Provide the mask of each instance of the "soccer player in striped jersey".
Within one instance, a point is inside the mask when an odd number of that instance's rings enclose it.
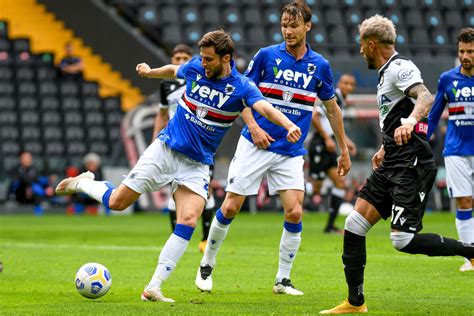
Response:
[[[123,210],[135,202],[142,193],[156,191],[171,183],[177,213],[177,223],[173,232],[161,250],[156,270],[141,296],[142,300],[151,301],[174,302],[171,298],[165,297],[161,290],[162,283],[170,276],[187,247],[207,199],[209,183],[209,165],[213,164],[214,154],[224,135],[246,106],[251,107],[287,131],[288,142],[297,142],[301,136],[300,129],[266,100],[253,82],[239,73],[235,68],[233,60],[234,45],[230,35],[221,30],[205,33],[199,43],[200,57],[196,57],[181,66],[171,64],[152,69],[145,63],[138,64],[136,70],[141,77],[150,78],[180,78],[186,80],[186,90],[182,96],[175,114],[155,140],[146,150],[120,186],[116,188],[108,182],[94,181],[93,174],[87,172],[75,177],[62,180],[55,189],[60,196],[82,191],[113,210]]]
[[[303,156],[306,152],[303,143],[310,127],[314,103],[319,98],[326,108],[331,125],[341,149],[337,172],[342,176],[348,173],[351,164],[346,144],[341,112],[336,102],[331,69],[328,61],[312,50],[306,42],[306,34],[311,28],[311,8],[303,1],[293,1],[282,8],[280,20],[282,34],[285,40],[283,43],[263,48],[258,52],[250,63],[245,75],[253,80],[275,108],[286,115],[301,128],[303,136],[297,143],[289,143],[285,137],[285,131],[255,111],[243,111],[243,117],[247,125],[243,130],[233,159],[229,168],[227,193],[221,208],[217,210],[210,229],[209,240],[196,277],[196,285],[203,291],[212,291],[212,270],[216,262],[216,255],[229,230],[230,224],[240,210],[247,196],[256,194],[263,176],[267,176],[270,194],[279,194],[284,211],[284,219],[279,256],[279,265],[273,290],[274,294],[303,295],[303,292],[295,288],[290,279],[290,273],[301,242],[302,222],[302,205],[304,194]]]
[[[449,196],[456,199],[456,227],[460,240],[467,243],[474,243],[474,221],[472,214],[474,187],[474,80],[474,28],[465,28],[458,34],[458,54],[460,65],[442,74],[439,80],[437,94],[429,116],[428,124],[428,140],[436,128],[444,108],[448,104],[449,114],[443,156],[445,157],[446,175]],[[460,268],[461,272],[474,270],[473,262],[466,259],[464,264]]]
[[[162,80],[160,84],[160,96],[159,111],[155,119],[153,138],[166,127],[169,121],[174,115],[179,105],[180,100],[186,87],[184,79],[169,79],[167,80]],[[203,253],[207,242],[207,240],[213,214],[213,210],[215,206],[215,202],[212,190],[210,186],[208,200],[201,216],[202,222],[202,237],[199,246],[199,250]],[[179,44],[174,47],[171,58],[171,63],[175,65],[179,65],[183,64],[191,59],[193,54],[191,48],[185,44]],[[176,205],[174,199],[170,196],[167,203],[172,231],[174,231],[176,223]],[[213,165],[210,166],[210,181],[212,181],[213,169]]]

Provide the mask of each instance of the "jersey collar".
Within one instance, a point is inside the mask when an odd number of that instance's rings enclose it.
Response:
[[[378,72],[379,74],[379,78],[382,74],[383,76],[383,73],[389,65],[394,58],[394,57],[398,55],[398,53],[396,50],[392,55],[387,61],[379,70]]]
[[[231,67],[231,71],[229,75],[223,78],[220,79],[224,80],[228,78],[237,76],[239,73],[236,68],[235,63],[236,62],[232,59],[231,58],[230,65]]]

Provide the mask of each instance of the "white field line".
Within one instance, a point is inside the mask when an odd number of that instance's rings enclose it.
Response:
[[[93,250],[126,251],[147,251],[154,252],[161,251],[162,247],[152,246],[128,246],[112,245],[108,245],[72,244],[60,244],[38,243],[28,243],[9,242],[5,243],[0,243],[0,248],[12,248],[35,249],[78,249]]]
[[[5,243],[0,243],[0,249],[11,248],[36,249],[77,249],[94,250],[117,251],[132,251],[155,252],[161,251],[162,247],[160,246],[129,246],[111,245],[63,244],[35,243],[7,242]],[[419,255],[410,255],[400,254],[394,250],[393,253],[385,254],[368,254],[368,258],[374,257],[385,258],[395,258],[403,260],[421,260],[426,259],[431,260],[448,260],[459,259],[459,257],[431,257],[428,259],[428,257]],[[243,246],[237,250],[234,248],[232,252],[240,254],[256,254],[273,255],[278,252],[278,248],[273,250],[265,249],[253,250],[247,249]],[[320,252],[316,249],[310,250],[306,247],[303,252],[305,255],[328,256],[329,254]],[[195,251],[189,247],[188,247],[187,251]],[[225,245],[222,251],[226,251]],[[276,244],[275,247],[279,247]]]

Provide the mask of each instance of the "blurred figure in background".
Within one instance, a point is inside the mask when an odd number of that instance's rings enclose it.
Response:
[[[43,208],[40,203],[45,199],[54,195],[54,191],[49,182],[49,178],[40,176],[37,170],[33,165],[33,155],[29,152],[22,152],[19,157],[19,165],[13,169],[11,173],[11,177],[12,181],[10,185],[8,197],[13,194],[16,201],[22,204],[34,204],[34,211],[36,215],[43,215]]]
[[[446,175],[448,191],[450,198],[456,198],[456,228],[461,241],[467,243],[474,243],[474,220],[472,216],[472,200],[474,184],[473,178],[474,170],[474,97],[473,89],[474,85],[474,28],[465,28],[458,34],[458,54],[460,65],[442,74],[439,80],[436,97],[429,115],[428,136],[429,140],[437,126],[445,106],[448,105],[449,115],[443,153],[446,169]],[[461,272],[474,270],[471,260],[465,259],[465,263],[460,268]]]
[[[313,195],[320,195],[324,179],[328,176],[335,186],[331,189],[329,200],[329,211],[328,221],[324,230],[325,233],[338,233],[342,234],[343,230],[337,228],[334,224],[337,217],[340,205],[343,203],[346,192],[346,189],[344,177],[339,176],[337,172],[337,149],[335,136],[324,108],[319,103],[313,112],[312,121],[315,131],[311,140],[309,148],[310,172],[311,181],[313,185]],[[343,112],[346,107],[346,97],[354,91],[356,84],[355,77],[349,74],[343,74],[339,80],[335,91],[336,101]],[[356,146],[346,135],[346,143],[351,155],[356,155]]]
[[[75,214],[81,214],[85,212],[92,215],[96,215],[98,212],[99,203],[95,200],[91,198],[86,194],[82,193],[78,193],[71,196],[70,203],[67,209],[67,213],[70,215]],[[66,171],[66,176],[70,177],[74,177],[78,175],[83,172],[89,171],[93,173],[96,179],[103,180],[103,176],[101,166],[101,159],[99,155],[95,153],[89,153],[83,157],[83,165],[81,169],[74,166],[68,167]],[[110,214],[110,210],[106,208],[106,214]]]
[[[169,121],[174,115],[178,106],[178,103],[182,96],[186,87],[184,79],[166,79],[161,81],[160,88],[160,97],[159,112],[155,119],[153,135],[153,142],[156,136],[166,127]],[[202,253],[206,246],[214,208],[215,206],[215,201],[213,195],[212,188],[210,185],[209,190],[209,197],[202,215],[203,235],[199,244],[199,249]],[[171,64],[176,65],[180,65],[185,63],[192,58],[192,49],[187,45],[183,44],[179,44],[174,47],[171,58]],[[174,231],[176,223],[176,203],[171,195],[168,200],[167,207],[169,211],[170,220],[172,231]],[[213,165],[210,168],[211,181],[212,181]]]
[[[73,47],[72,42],[67,42],[65,46],[65,55],[61,60],[58,66],[59,73],[61,78],[74,80],[79,81],[83,79],[83,70],[84,66],[82,60],[78,57],[74,55]]]

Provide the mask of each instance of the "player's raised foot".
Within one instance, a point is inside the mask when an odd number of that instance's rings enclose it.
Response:
[[[161,302],[165,302],[170,303],[175,302],[173,299],[165,297],[161,291],[160,289],[147,289],[147,287],[146,286],[143,292],[142,291],[141,299],[142,301]]]
[[[474,259],[469,259],[471,260],[466,260],[465,262],[459,269],[460,272],[474,271]]]
[[[204,241],[200,241],[198,247],[199,247],[199,251],[202,253],[204,253],[205,249],[207,245],[207,240],[202,240]]]
[[[363,305],[359,306],[355,306],[349,303],[347,299],[342,302],[342,303],[331,309],[327,310],[323,310],[318,314],[340,314],[361,313],[367,313],[368,311],[367,305],[364,303]]]
[[[291,280],[286,278],[283,278],[280,282],[276,282],[274,286],[273,287],[273,293],[278,294],[297,295],[303,295],[304,293],[296,289],[291,282]]]
[[[209,265],[204,265],[206,266],[200,266],[198,269],[196,278],[195,283],[198,288],[202,291],[210,292],[212,289],[213,284],[212,283],[212,272],[213,268]]]
[[[57,185],[55,189],[55,193],[58,195],[69,195],[75,193],[78,182],[81,179],[87,179],[94,180],[95,177],[93,173],[89,171],[87,171],[75,177],[70,177],[63,180]]]

